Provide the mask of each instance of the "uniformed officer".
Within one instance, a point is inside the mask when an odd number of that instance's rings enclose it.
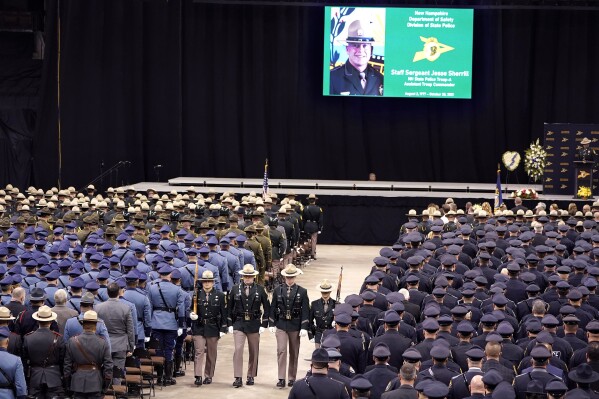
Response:
[[[526,389],[528,384],[531,380],[535,380],[539,382],[543,388],[551,381],[561,380],[547,371],[547,366],[552,355],[550,351],[544,345],[538,345],[532,349],[531,354],[533,361],[533,369],[529,372],[516,376],[514,383],[514,387],[517,399],[526,399]]]
[[[82,334],[83,330],[81,322],[82,322],[84,313],[93,309],[95,297],[90,293],[85,293],[81,299],[80,305],[81,307],[81,313],[77,316],[70,318],[65,325],[63,339],[66,344],[71,337]],[[102,319],[98,319],[96,326],[96,334],[102,337],[108,344],[110,350],[110,340],[107,329]]]
[[[401,367],[399,371],[398,380],[399,386],[392,390],[388,387],[387,392],[383,393],[381,397],[383,399],[418,399],[418,393],[414,387],[417,374],[417,369],[414,364],[406,362]]]
[[[482,361],[485,355],[484,351],[478,347],[474,347],[464,353],[467,355],[467,371],[451,379],[450,388],[450,395],[452,399],[463,399],[470,396],[470,388],[472,380],[476,376],[481,376],[484,374],[482,370]]]
[[[319,348],[313,351],[310,361],[311,361],[310,375],[294,384],[289,393],[288,399],[303,399],[308,398],[331,399],[349,399],[349,395],[344,384],[333,379],[327,377],[328,364],[330,359],[327,350],[323,348]],[[364,380],[369,384],[368,380]]]
[[[27,387],[24,372],[23,364],[20,358],[7,352],[8,342],[10,332],[7,327],[0,327],[0,397],[8,399],[25,399],[27,395]]]
[[[295,283],[295,278],[303,272],[291,263],[280,274],[285,277],[285,283],[280,285],[274,290],[271,303],[269,326],[270,331],[276,335],[277,345],[278,378],[277,387],[285,387],[285,372],[288,371],[288,386],[293,386],[297,373],[298,358],[300,342],[300,338],[307,336],[307,331],[309,327],[309,302],[307,290]],[[289,367],[287,371],[287,349],[289,345]]]
[[[336,95],[372,95],[379,96],[383,95],[383,76],[376,70],[368,64],[372,54],[372,47],[375,43],[375,39],[368,28],[368,22],[364,22],[359,20],[355,20],[349,25],[348,34],[346,41],[346,48],[348,59],[345,64],[331,70],[330,75],[330,90],[329,94]]]
[[[195,385],[210,384],[214,375],[215,368],[217,357],[217,347],[219,338],[223,336],[227,331],[227,326],[226,299],[225,294],[214,289],[214,276],[212,272],[207,270],[203,272],[202,276],[198,279],[203,287],[196,287],[196,292],[194,300],[194,308],[197,312],[190,312],[190,318],[192,321],[192,329],[195,351],[194,371],[195,375]]]
[[[341,374],[341,369],[342,365],[341,361],[342,357],[341,353],[334,347],[326,348],[326,349],[329,356],[328,377],[344,384],[349,393],[351,389],[350,382],[351,384],[351,378],[345,375]]]
[[[24,341],[23,356],[28,370],[29,382],[29,395],[36,398],[59,397],[64,394],[61,368],[64,361],[65,352],[65,348],[62,336],[57,332],[50,330],[51,322],[57,319],[57,314],[52,311],[48,306],[43,306],[31,316],[38,322],[39,326],[37,330],[26,335]]]
[[[352,388],[351,397],[356,399],[361,398],[370,398],[370,391],[373,385],[364,376],[360,374],[356,374],[356,375],[352,377],[352,380],[350,384],[351,388]]]
[[[321,292],[321,298],[312,302],[310,308],[310,314],[309,318],[310,322],[310,328],[309,332],[310,341],[315,343],[316,348],[320,347],[323,332],[328,329],[332,328],[333,315],[333,311],[337,302],[333,299],[332,300],[330,293],[332,292],[333,288],[332,284],[326,279],[317,286],[317,290]]]
[[[83,333],[77,336],[73,337],[67,342],[63,373],[66,381],[67,389],[73,392],[75,397],[81,397],[99,399],[104,397],[103,392],[109,385],[112,379],[113,365],[108,343],[101,337],[96,334],[96,324],[98,321],[97,313],[91,310],[84,313],[82,321],[83,327]]]
[[[237,388],[242,386],[243,353],[246,339],[248,343],[249,359],[248,364],[246,385],[254,385],[254,379],[257,374],[260,336],[268,325],[268,319],[270,312],[270,305],[267,294],[262,286],[255,283],[255,278],[259,273],[252,264],[247,264],[238,272],[242,278],[242,282],[235,285],[229,294],[228,309],[228,331],[233,334],[235,348],[233,358],[235,379],[232,385]]]
[[[315,194],[309,194],[307,199],[309,204],[303,208],[304,232],[310,236],[311,240],[311,257],[316,259],[316,250],[317,238],[323,229],[323,215],[322,208],[316,204],[316,200],[318,199]]]
[[[137,338],[137,343],[136,347],[144,347],[145,342],[149,341],[151,330],[151,305],[147,296],[137,290],[137,286],[139,279],[139,274],[135,269],[125,275],[125,279],[127,287],[123,295],[124,299],[134,304],[136,309],[137,320],[132,321],[136,324]]]
[[[380,343],[373,349],[372,354],[374,361],[374,367],[365,373],[364,372],[364,377],[370,381],[372,385],[370,396],[371,399],[379,399],[390,381],[394,379],[397,375],[397,370],[393,371],[391,370],[388,362],[391,356],[391,352],[385,343]]]
[[[173,269],[167,264],[161,263],[158,272],[160,276],[160,280],[152,284],[149,289],[148,297],[152,306],[152,319],[151,323],[152,333],[152,337],[160,343],[160,348],[157,352],[157,356],[165,356],[165,365],[163,374],[159,376],[159,381],[167,385],[172,385],[176,383],[173,377],[173,352],[177,336],[182,335],[187,311],[184,306],[185,300],[185,294],[181,289],[170,281]]]

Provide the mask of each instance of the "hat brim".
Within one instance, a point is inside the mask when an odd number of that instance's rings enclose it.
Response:
[[[301,270],[297,269],[296,273],[288,273],[284,271],[286,270],[281,271],[281,275],[285,277],[296,277],[304,273]]]
[[[52,311],[50,317],[47,318],[39,317],[38,312],[34,312],[32,316],[33,319],[39,321],[53,321],[57,319],[57,314],[53,312]]]
[[[208,281],[215,281],[215,280],[214,276],[213,278],[198,278],[198,281],[203,281],[201,282]]]
[[[243,272],[243,270],[242,270],[238,272],[241,276],[256,276],[260,273],[259,272],[255,270],[252,272]]]
[[[0,321],[8,321],[15,320],[15,317],[11,316],[5,318],[1,317],[0,316]]]
[[[330,288],[326,289],[321,288],[321,287],[319,284],[316,288],[319,292],[324,293],[329,293],[333,291],[333,287],[331,286]]]
[[[577,375],[575,371],[571,371],[568,376],[570,380],[579,383],[591,383],[599,381],[599,373],[594,372],[589,378],[582,378]]]

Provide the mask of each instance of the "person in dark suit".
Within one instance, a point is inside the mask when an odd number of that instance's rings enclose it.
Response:
[[[336,95],[358,95],[383,96],[383,75],[368,64],[372,54],[372,48],[375,41],[373,35],[369,31],[368,22],[357,20],[351,23],[348,28],[348,35],[345,41],[348,61],[344,64],[331,70],[330,75],[330,89],[329,94]]]
[[[344,384],[327,377],[327,372],[329,357],[326,349],[322,348],[318,348],[312,353],[311,362],[311,370],[310,375],[292,385],[288,398],[291,399],[317,398],[322,399],[349,399],[349,394]]]
[[[309,326],[309,302],[307,290],[295,283],[295,278],[303,272],[290,263],[280,274],[285,277],[285,283],[278,286],[273,292],[270,311],[269,326],[270,332],[276,335],[277,345],[278,378],[277,387],[283,387],[285,383],[285,375],[287,370],[288,386],[293,386],[296,377],[300,342],[301,337],[306,337]],[[289,364],[287,364],[287,354],[289,350]]]
[[[51,322],[57,319],[57,314],[52,311],[48,306],[43,306],[31,317],[38,321],[39,327],[37,330],[26,335],[24,340],[23,355],[29,377],[29,395],[35,397],[60,397],[64,394],[61,368],[64,361],[65,352],[65,348],[62,336],[58,333],[50,330]]]
[[[418,399],[418,392],[414,387],[417,374],[417,369],[413,363],[406,363],[401,366],[398,377],[400,385],[395,389],[387,391],[381,395],[381,399]]]
[[[262,286],[255,283],[255,277],[260,273],[250,264],[246,264],[239,272],[243,281],[233,287],[229,294],[228,309],[228,331],[234,335],[234,353],[233,357],[234,369],[234,379],[233,386],[237,388],[242,386],[243,350],[247,338],[248,344],[249,356],[246,385],[254,385],[254,379],[257,373],[260,335],[268,325],[268,319],[270,312],[270,305],[266,292]]]
[[[6,327],[0,327],[0,369],[4,372],[0,374],[0,397],[10,399],[25,399],[27,395],[27,387],[24,372],[23,364],[20,358],[7,352],[8,343],[8,339],[10,335],[10,330]]]
[[[98,399],[104,397],[102,393],[109,385],[112,379],[113,364],[108,343],[101,337],[96,334],[96,325],[98,318],[96,311],[87,311],[83,316],[83,333],[70,339],[66,346],[64,366],[63,373],[68,389],[73,392],[75,397],[82,397]]]
[[[202,276],[198,279],[202,285],[202,289],[196,288],[196,294],[195,301],[197,312],[190,312],[190,318],[192,321],[192,329],[195,351],[195,364],[194,362],[195,385],[210,384],[214,375],[215,368],[217,357],[217,347],[219,338],[225,335],[227,328],[227,324],[226,303],[225,294],[214,289],[214,277],[212,272],[208,270],[203,272]],[[205,370],[203,370],[204,366],[205,360]]]

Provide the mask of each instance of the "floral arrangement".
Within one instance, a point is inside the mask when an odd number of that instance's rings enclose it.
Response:
[[[532,180],[533,181],[540,181],[544,173],[544,169],[546,164],[547,153],[543,146],[539,144],[539,139],[537,139],[536,142],[531,143],[529,148],[525,152],[525,160],[524,165],[525,171]]]
[[[521,160],[520,154],[518,152],[512,151],[506,151],[502,156],[502,160],[505,167],[508,171],[512,172],[518,167]]]
[[[578,190],[577,195],[580,198],[585,198],[585,199],[591,196],[591,192],[590,187],[584,186],[580,186]]]
[[[524,199],[538,199],[538,193],[533,189],[519,189],[521,190],[517,190],[513,191],[510,195],[510,198],[514,198],[518,197]]]

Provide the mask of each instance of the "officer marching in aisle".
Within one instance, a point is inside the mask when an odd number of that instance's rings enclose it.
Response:
[[[195,376],[195,385],[210,384],[214,375],[215,368],[217,357],[217,349],[218,341],[227,331],[227,318],[226,299],[225,294],[214,289],[214,276],[212,272],[207,270],[203,272],[202,276],[198,279],[202,287],[196,287],[196,293],[193,305],[193,311],[189,314],[192,321],[192,331],[195,350],[194,372]]]
[[[228,309],[228,331],[233,334],[235,347],[233,356],[234,370],[234,379],[233,385],[236,389],[242,386],[242,374],[244,346],[247,338],[249,355],[246,385],[254,385],[254,379],[257,374],[260,336],[268,325],[268,317],[270,313],[270,305],[267,294],[262,286],[255,283],[255,279],[259,272],[250,264],[246,264],[239,272],[243,281],[235,285],[229,294]]]
[[[321,234],[323,227],[323,212],[321,207],[315,204],[317,199],[318,199],[315,194],[310,194],[307,199],[309,204],[303,209],[304,231],[311,238],[311,257],[316,260],[316,248],[318,235]]]
[[[323,332],[332,328],[332,323],[334,318],[333,311],[337,302],[330,295],[333,289],[332,283],[325,279],[317,286],[317,290],[321,292],[321,298],[311,303],[309,321],[310,319],[310,327],[309,334],[310,342],[314,342],[316,349],[320,347]]]
[[[275,334],[277,342],[278,381],[276,386],[280,388],[285,387],[285,375],[287,370],[288,381],[287,385],[291,387],[296,380],[300,338],[307,336],[307,331],[309,327],[309,301],[306,289],[295,284],[295,278],[303,272],[291,263],[280,274],[285,277],[285,283],[278,286],[273,292],[269,320],[269,331]],[[289,349],[289,366],[286,362]]]

